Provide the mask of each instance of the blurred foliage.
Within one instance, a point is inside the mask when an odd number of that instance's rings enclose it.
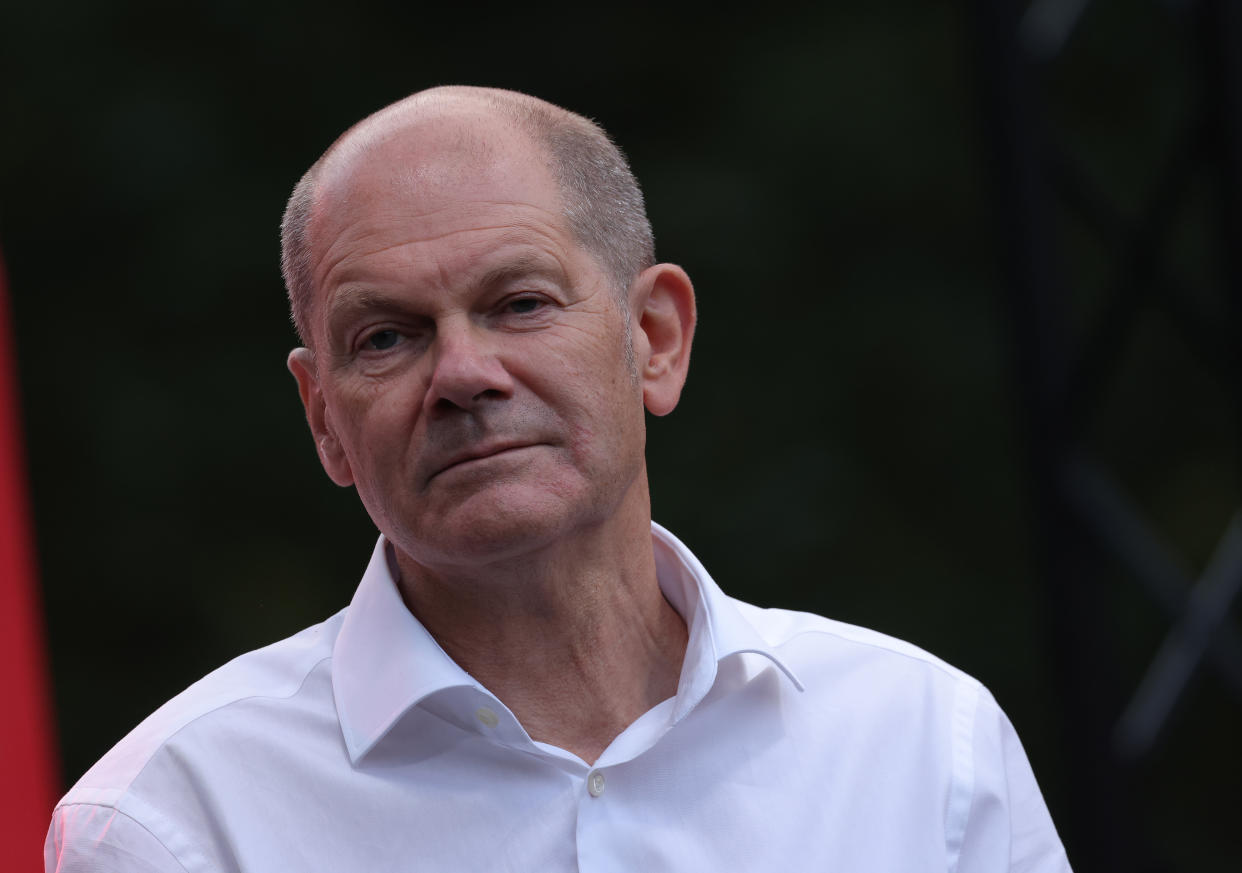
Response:
[[[809,609],[908,638],[983,679],[1017,724],[1055,814],[1075,782],[1056,740],[1059,700],[1048,669],[1047,616],[1035,564],[1007,317],[997,269],[965,9],[953,4],[717,5],[708,11],[501,5],[190,2],[176,6],[129,0],[118,3],[10,4],[0,15],[0,233],[13,291],[41,564],[66,773],[75,777],[155,706],[222,661],[324,618],[348,603],[375,536],[356,498],[333,487],[319,469],[283,359],[292,344],[278,268],[277,227],[285,196],[303,170],[348,124],[406,93],[441,82],[489,84],[528,91],[599,119],[629,154],[647,193],[661,257],[683,263],[697,283],[702,316],[690,382],[677,414],[650,424],[654,515],[691,545],[730,593],[763,604]],[[1237,499],[1237,421],[1228,415],[1232,387],[1217,380],[1157,312],[1146,312],[1092,421],[1091,443],[1162,532],[1201,568]],[[1127,215],[1140,207],[1160,159],[1197,95],[1189,38],[1168,5],[1095,2],[1048,82],[1053,127]],[[1145,775],[1143,826],[1173,869],[1236,870],[1239,703],[1205,670]],[[1099,580],[1114,593],[1127,680],[1136,684],[1165,630],[1164,618],[1121,574]],[[1218,242],[1202,189],[1185,202],[1172,258],[1194,288],[1218,287]],[[1067,216],[1062,244],[1073,281],[1075,319],[1085,325],[1113,274],[1097,239]]]

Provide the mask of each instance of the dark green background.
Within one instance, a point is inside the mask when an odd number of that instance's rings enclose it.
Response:
[[[354,495],[334,488],[319,469],[284,358],[292,344],[278,268],[278,223],[284,200],[300,173],[352,121],[416,89],[439,83],[491,84],[525,90],[600,120],[627,152],[646,191],[660,258],[682,263],[696,282],[702,315],[690,380],[677,413],[650,426],[654,515],[692,546],[728,592],[761,604],[809,609],[910,639],[987,682],[1020,731],[1055,816],[1076,787],[1057,733],[1062,704],[1050,673],[1047,603],[1037,577],[1021,414],[998,260],[966,6],[920,2],[819,5],[721,4],[710,10],[465,4],[126,3],[23,4],[0,12],[0,235],[12,289],[38,542],[66,779],[72,780],[150,710],[220,662],[319,620],[347,604],[375,535]],[[1198,570],[1238,501],[1236,435],[1227,386],[1155,312],[1144,314],[1090,431],[1090,443],[1139,506]],[[1096,2],[1043,87],[1054,131],[1126,213],[1134,211],[1197,94],[1192,43],[1168,3]],[[1233,870],[1239,859],[1240,705],[1205,671],[1142,776],[1139,830],[1172,870]],[[1161,615],[1121,573],[1099,579],[1114,606],[1126,694],[1137,682],[1166,629]],[[1200,182],[1180,219],[1171,264],[1216,300],[1219,256]],[[1074,318],[1086,320],[1111,274],[1097,242],[1067,216],[1058,239],[1072,280]]]

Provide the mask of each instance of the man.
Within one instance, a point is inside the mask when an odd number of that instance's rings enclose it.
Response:
[[[814,616],[753,607],[725,597],[683,544],[651,522],[644,456],[644,409],[660,416],[673,410],[686,377],[696,312],[691,282],[678,266],[656,263],[639,192],[621,155],[591,122],[527,96],[485,89],[443,88],[419,93],[366,119],[337,141],[294,189],[283,226],[285,276],[303,347],[289,357],[322,465],[336,484],[354,486],[382,535],[349,609],[290,639],[233,661],[165,705],[101,760],[60,803],[47,841],[47,868],[69,871],[684,870],[1068,870],[1063,852],[1013,729],[980,684],[910,645]]]

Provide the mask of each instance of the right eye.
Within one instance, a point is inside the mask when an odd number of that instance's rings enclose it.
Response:
[[[399,341],[400,335],[396,330],[386,329],[371,334],[364,340],[363,345],[365,349],[381,351],[391,348]]]

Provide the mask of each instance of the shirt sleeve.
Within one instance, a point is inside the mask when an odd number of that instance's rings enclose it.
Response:
[[[1069,873],[1070,866],[1025,753],[1012,725],[990,694],[981,689],[974,720],[973,741],[973,792],[962,840],[956,873]]]
[[[91,804],[69,804],[56,809],[45,843],[44,860],[46,873],[185,873],[184,868],[154,835],[133,818],[113,808]]]

